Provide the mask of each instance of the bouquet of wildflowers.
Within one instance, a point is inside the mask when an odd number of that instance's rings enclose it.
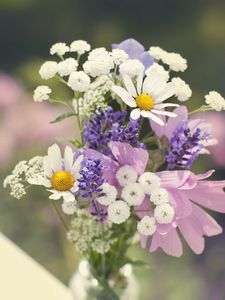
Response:
[[[205,103],[195,111],[189,112],[183,103],[191,97],[192,92],[188,84],[178,77],[171,77],[178,72],[184,72],[187,67],[187,61],[180,54],[168,52],[158,47],[151,47],[147,52],[142,45],[133,39],[129,39],[119,44],[114,44],[109,52],[104,48],[92,49],[86,41],[80,40],[74,41],[69,47],[64,43],[54,44],[50,50],[50,55],[55,55],[59,59],[45,62],[41,67],[39,72],[42,79],[47,80],[54,77],[71,90],[71,99],[57,99],[49,86],[43,85],[36,88],[33,98],[37,102],[47,101],[65,106],[68,110],[51,122],[60,122],[67,118],[75,118],[81,139],[70,140],[62,153],[59,145],[55,144],[49,147],[45,157],[38,156],[26,161],[21,161],[4,181],[4,185],[11,187],[11,195],[18,199],[25,195],[27,186],[32,185],[42,186],[48,192],[50,201],[55,208],[67,232],[67,238],[88,262],[88,269],[98,288],[97,292],[92,288],[83,299],[134,299],[124,297],[119,293],[127,287],[126,277],[121,270],[128,265],[142,265],[142,262],[133,260],[126,253],[133,243],[140,242],[141,247],[152,253],[160,248],[168,255],[179,257],[182,253],[181,234],[195,254],[203,253],[204,245],[204,237],[220,234],[223,230],[203,208],[225,213],[224,181],[213,181],[208,179],[215,171],[209,170],[202,174],[194,174],[190,169],[194,161],[201,155],[209,155],[211,146],[215,145],[218,141],[211,135],[210,126],[204,119],[195,118],[195,113],[213,110],[220,111],[225,110],[225,100],[217,91],[211,91],[205,98]]]

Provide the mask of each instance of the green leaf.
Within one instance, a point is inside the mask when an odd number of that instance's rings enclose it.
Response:
[[[74,146],[75,144],[75,147],[79,149],[83,147],[83,143],[81,141],[77,140],[70,140],[70,144],[71,142]]]
[[[49,123],[56,123],[61,121],[67,118],[74,116],[76,116],[76,113],[74,112],[66,112],[64,113],[59,116],[54,120]]]
[[[134,266],[141,267],[150,268],[150,267],[149,263],[139,260],[134,260],[127,258],[124,262],[124,264],[128,264],[127,263],[132,265]]]

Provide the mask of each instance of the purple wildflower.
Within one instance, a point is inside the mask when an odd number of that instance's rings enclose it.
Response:
[[[193,162],[198,156],[200,152],[204,147],[202,141],[207,139],[208,137],[206,133],[202,132],[200,128],[196,128],[193,132],[188,126],[188,122],[184,121],[181,126],[176,129],[169,140],[169,143],[171,150],[165,149],[166,159],[167,160],[169,169],[172,169],[176,167],[182,167],[186,169],[190,168]]]
[[[150,67],[154,62],[154,61],[153,57],[148,53],[150,52],[145,51],[144,46],[142,45],[137,41],[134,39],[131,38],[127,39],[118,44],[113,44],[112,47],[114,49],[116,48],[124,50],[128,55],[130,59],[136,59],[143,63],[146,69]]]
[[[108,107],[104,112],[102,108],[98,108],[98,113],[93,115],[90,121],[84,122],[84,127],[83,136],[85,141],[91,149],[94,149],[106,155],[111,155],[111,152],[108,147],[108,143],[111,141],[118,141],[130,144],[135,147],[139,147],[143,148],[144,146],[143,144],[138,142],[138,138],[139,122],[135,120],[129,120],[126,125],[124,119],[128,113],[119,111],[113,112],[112,108]]]
[[[80,193],[84,198],[89,198],[90,200],[90,205],[89,210],[92,215],[96,216],[96,220],[103,221],[107,215],[107,213],[104,208],[103,208],[96,202],[96,198],[102,196],[104,196],[104,194],[101,187],[102,185],[105,181],[103,178],[103,165],[100,159],[91,159],[85,158],[82,163],[82,166],[80,171],[80,175],[81,175],[78,179],[79,184],[78,185]]]

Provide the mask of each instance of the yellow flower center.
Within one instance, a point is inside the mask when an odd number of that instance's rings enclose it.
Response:
[[[142,110],[147,110],[145,111],[151,110],[154,106],[154,101],[152,97],[150,95],[146,94],[141,94],[136,97],[136,103],[138,107]]]
[[[72,175],[68,172],[62,170],[53,174],[51,178],[51,183],[53,188],[59,191],[66,191],[73,187],[74,181],[74,179]]]

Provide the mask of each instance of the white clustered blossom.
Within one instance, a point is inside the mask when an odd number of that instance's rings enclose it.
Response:
[[[85,73],[83,71],[80,71],[76,72],[72,72],[69,77],[68,82],[68,86],[72,88],[75,91],[84,92],[88,90],[89,86],[91,81],[89,76]]]
[[[50,54],[52,55],[56,54],[60,56],[63,56],[67,51],[68,53],[70,49],[69,48],[65,43],[59,42],[60,43],[55,43],[50,49]]]
[[[181,78],[177,77],[172,79],[172,82],[175,86],[175,94],[178,100],[180,101],[184,101],[188,100],[191,96],[192,94],[192,90],[191,90],[189,85],[182,80]]]
[[[127,75],[132,78],[139,75],[140,73],[144,71],[144,66],[139,60],[135,59],[129,59],[127,60],[121,64],[119,70],[121,75]]]
[[[128,185],[127,185],[123,188],[121,196],[123,200],[127,202],[129,206],[132,206],[141,205],[145,197],[145,194],[142,185],[139,183],[138,183],[135,182]]]
[[[82,40],[75,40],[77,41],[73,41],[70,46],[70,51],[72,52],[76,52],[80,55],[84,54],[86,52],[90,51],[91,47],[86,41]]]
[[[137,181],[138,174],[137,173],[132,166],[126,165],[120,168],[119,169],[116,174],[116,177],[120,185],[124,187],[125,186],[133,183]]]
[[[154,216],[158,223],[161,224],[168,224],[172,222],[175,214],[174,208],[169,204],[167,203],[164,204],[156,206],[155,210],[154,211]]]
[[[117,194],[117,189],[113,186],[108,183],[103,183],[101,186],[102,192],[104,195],[100,197],[99,197],[95,200],[102,205],[108,205],[116,200]]]
[[[225,110],[225,100],[218,92],[214,91],[210,91],[205,97],[206,101],[205,99],[206,104],[207,104],[213,109],[217,111],[220,111]]]
[[[40,85],[42,86],[39,86],[34,90],[33,99],[35,102],[40,102],[45,101],[49,99],[49,95],[52,91],[49,87],[45,85]]]
[[[106,94],[111,92],[111,88],[113,84],[113,83],[107,76],[103,75],[104,76],[97,77],[95,81],[91,83],[88,90],[84,93],[82,98],[79,99],[79,106],[80,114],[81,116],[90,118],[92,114],[93,113],[97,113],[98,108],[101,107],[103,110],[107,108],[107,105]],[[76,112],[77,110],[77,102],[74,98],[73,105]]]
[[[163,63],[168,65],[171,71],[172,70],[177,72],[180,71],[184,72],[187,68],[187,60],[182,57],[179,53],[168,52],[159,47],[150,47],[149,51],[150,55],[154,57],[157,60],[162,60]]]
[[[14,169],[10,175],[6,177],[3,183],[4,188],[8,187],[9,186],[11,190],[10,195],[17,199],[21,199],[26,193],[26,187],[28,187],[24,184],[27,183],[28,179],[32,177],[33,178],[35,178],[44,172],[43,167],[43,157],[37,156],[28,161],[22,161],[17,164]]]
[[[152,46],[151,48],[150,46],[149,52],[152,57],[157,60],[161,60],[165,54],[167,52],[165,51],[161,48],[157,46]]]
[[[146,194],[150,195],[153,189],[160,187],[160,179],[156,174],[149,172],[145,172],[139,177],[138,181],[141,183]]]
[[[155,63],[145,71],[145,73],[147,76],[151,76],[155,74],[158,74],[163,80],[168,81],[169,79],[169,72],[164,69],[163,66],[160,65],[156,63]]]
[[[62,206],[62,211],[66,214],[71,215],[75,213],[77,209],[77,201],[75,200],[73,201],[69,201],[71,202],[65,201],[63,201]]]
[[[130,208],[127,204],[127,203],[121,200],[117,200],[109,205],[108,208],[108,218],[111,222],[116,224],[120,224],[124,222],[129,218],[130,214]]]
[[[91,248],[95,251],[101,254],[107,253],[110,249],[111,245],[116,241],[111,237],[112,233],[111,226],[107,223],[101,223],[96,221],[94,217],[93,217],[84,210],[76,210],[76,216],[71,223],[71,230],[67,233],[67,237],[74,245],[77,251],[82,253],[86,251]]]
[[[46,61],[43,65],[42,63],[41,69],[40,67],[39,73],[42,79],[47,80],[54,77],[56,74],[58,70],[58,64],[54,61]]]
[[[138,222],[137,229],[138,231],[141,235],[150,236],[154,234],[156,230],[156,221],[154,217],[145,216]]]
[[[61,76],[67,76],[71,74],[73,72],[77,70],[78,64],[77,60],[76,60],[73,58],[68,58],[58,63],[58,74]]]
[[[99,55],[95,54],[93,59],[92,57],[93,57],[92,53],[88,56],[92,58],[90,59],[83,64],[83,68],[86,73],[93,77],[96,77],[102,75],[108,75],[110,72],[114,67],[113,59],[112,58],[109,53]]]
[[[99,57],[100,56],[109,55],[109,52],[103,47],[99,47],[101,48],[96,48],[91,51],[88,56],[88,60],[91,61],[92,61]]]
[[[150,199],[152,203],[156,205],[156,206],[170,202],[169,201],[169,195],[166,189],[162,188],[156,189],[158,188],[156,188],[152,190]]]
[[[120,49],[113,49],[111,53],[111,55],[113,59],[114,64],[119,65],[128,59],[129,56],[128,55],[124,50]]]

